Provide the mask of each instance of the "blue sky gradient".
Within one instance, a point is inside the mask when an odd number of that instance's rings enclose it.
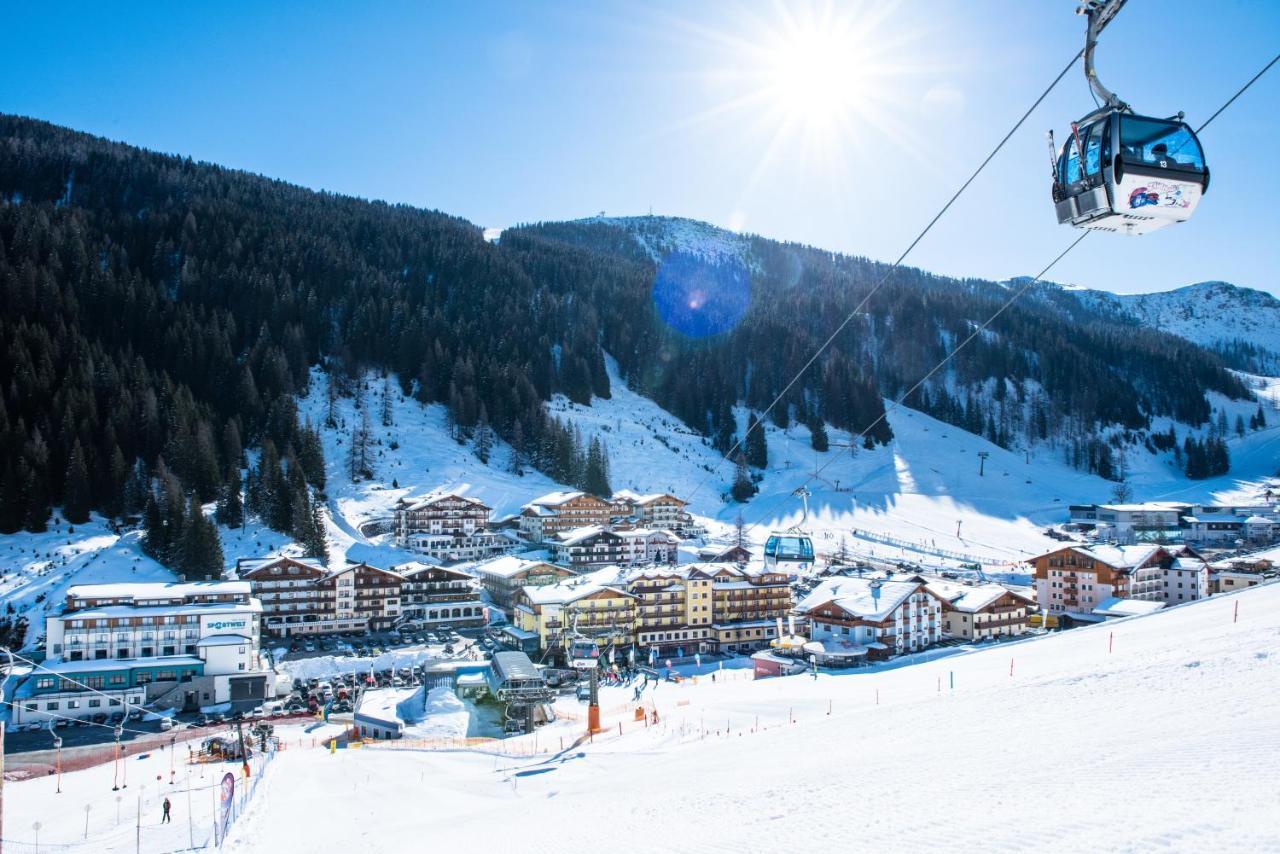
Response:
[[[832,4],[832,14],[866,30],[849,48],[873,70],[850,92],[858,113],[847,131],[820,144],[802,131],[776,139],[778,99],[739,103],[763,51],[779,40],[784,20],[824,9],[756,3],[447,3],[6,4],[0,64],[0,111],[32,116],[134,144],[241,168],[316,188],[440,209],[488,227],[608,214],[666,213],[880,259],[894,259],[1083,42],[1083,23],[1070,0],[914,0],[910,2]],[[1280,70],[1274,69],[1208,130],[1203,139],[1213,179],[1194,220],[1143,238],[1095,235],[1053,273],[1053,279],[1122,292],[1161,290],[1211,278],[1280,293]],[[1166,115],[1181,109],[1197,125],[1280,48],[1280,3],[1130,0],[1098,48],[1101,78],[1141,112]],[[1053,218],[1044,133],[1088,112],[1093,102],[1077,66],[907,262],[940,273],[1000,278],[1036,272],[1073,238]]]

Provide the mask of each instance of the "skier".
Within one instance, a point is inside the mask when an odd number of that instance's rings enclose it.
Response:
[[[170,817],[171,803],[169,799],[166,796],[162,804],[162,823],[170,823],[171,819]]]

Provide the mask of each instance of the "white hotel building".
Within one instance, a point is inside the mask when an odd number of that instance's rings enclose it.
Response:
[[[255,705],[274,694],[275,674],[259,655],[261,602],[251,597],[248,581],[179,583],[126,583],[71,586],[61,611],[46,619],[46,660],[14,691],[14,724],[46,721],[53,717],[89,717],[124,712],[126,705],[149,703],[185,711],[227,702]]]

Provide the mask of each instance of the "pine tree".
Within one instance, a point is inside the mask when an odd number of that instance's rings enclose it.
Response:
[[[221,494],[217,508],[217,521],[224,526],[231,528],[238,528],[242,526],[244,521],[244,508],[241,495],[242,489],[242,481],[238,465],[233,464],[224,480]]]
[[[393,413],[391,397],[391,390],[389,377],[384,375],[382,387],[380,414],[382,426],[389,427],[393,425]]]
[[[811,446],[815,451],[822,452],[826,452],[829,448],[829,439],[824,422],[820,418],[816,418],[811,422],[809,426],[811,437]]]
[[[480,416],[473,440],[473,451],[481,463],[488,464],[490,458],[494,440],[493,432],[489,424],[486,410],[483,402],[480,407]]]
[[[90,493],[89,476],[84,453],[78,439],[74,444],[68,465],[64,489],[63,514],[69,523],[80,524],[89,521],[89,510],[92,505],[92,497]]]
[[[1237,436],[1242,437],[1245,435],[1245,424],[1242,415],[1238,414],[1235,421],[1235,429]]]
[[[737,547],[746,547],[746,522],[740,510],[735,517],[734,524],[735,535],[734,542]]]
[[[754,495],[756,490],[751,478],[745,459],[742,454],[737,454],[736,459],[735,479],[732,486],[731,493],[736,502],[745,503]]]
[[[585,491],[593,495],[604,497],[610,496],[612,492],[608,480],[607,457],[598,437],[593,436],[590,442],[586,460],[583,486]]]
[[[748,425],[745,443],[746,461],[749,466],[760,469],[766,468],[768,463],[768,456],[765,429],[759,422],[754,412],[749,414]]]

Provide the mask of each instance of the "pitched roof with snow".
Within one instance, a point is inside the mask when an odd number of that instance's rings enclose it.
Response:
[[[433,492],[419,498],[409,500],[403,510],[414,511],[425,509],[438,502],[445,499],[451,499],[461,501],[472,505],[480,509],[487,510],[491,508],[476,498],[455,493],[443,492]]]
[[[921,583],[906,581],[881,581],[874,579],[839,577],[823,581],[795,607],[797,612],[806,613],[828,602],[832,602],[850,614],[870,620],[883,620],[891,614],[913,593],[921,588]],[[879,583],[878,596],[872,586],[873,580]]]
[[[477,565],[473,568],[477,574],[500,578],[510,578],[523,571],[538,566],[555,566],[545,561],[533,560],[507,555]]]
[[[1128,569],[1141,565],[1157,553],[1163,550],[1160,545],[1105,545],[1100,544],[1088,546],[1074,546],[1070,549],[1115,568]]]
[[[1112,597],[1108,597],[1095,607],[1093,613],[1105,616],[1134,616],[1152,613],[1163,608],[1165,603],[1157,601],[1150,601]]]
[[[586,493],[579,491],[557,491],[548,493],[533,500],[524,505],[525,508],[550,507],[556,507],[563,504],[586,495]]]
[[[285,562],[305,566],[322,571],[327,571],[327,567],[324,563],[313,557],[297,557],[281,555],[257,558],[239,558],[236,567],[237,571],[241,573],[250,572],[279,563]]]
[[[84,599],[129,599],[136,600],[173,599],[206,596],[248,596],[252,590],[248,581],[201,581],[197,582],[131,582],[71,585],[66,591],[67,598]]]
[[[940,598],[948,602],[952,609],[968,613],[979,612],[993,604],[1011,591],[1002,585],[995,583],[969,585],[947,581],[930,579],[926,583],[926,587]]]

